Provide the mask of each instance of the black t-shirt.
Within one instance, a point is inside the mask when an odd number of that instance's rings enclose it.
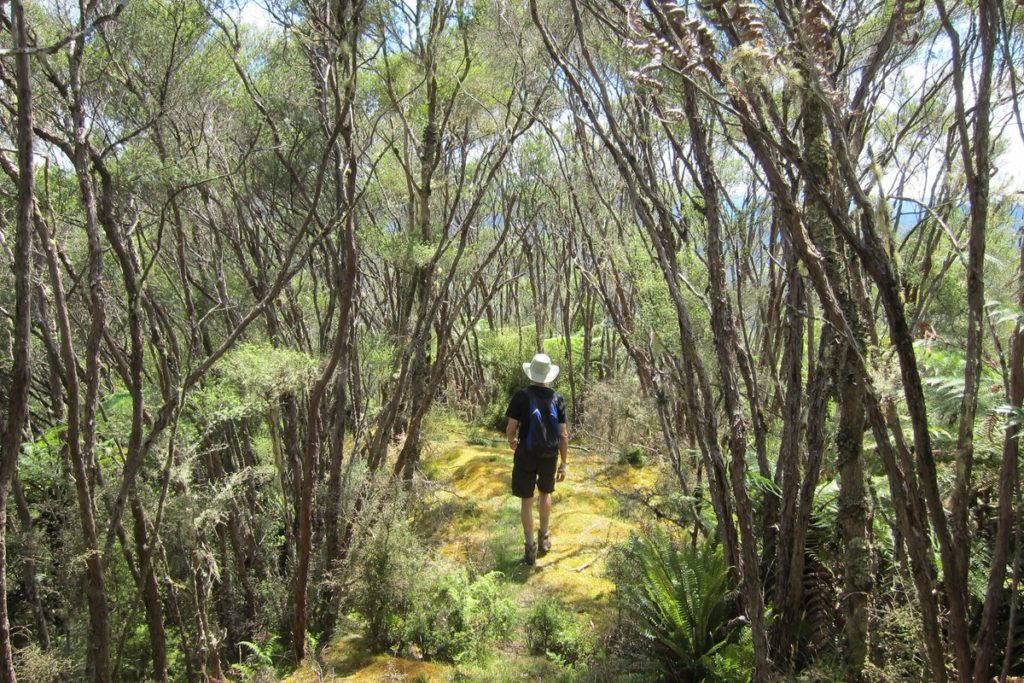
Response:
[[[506,411],[506,416],[519,421],[519,440],[521,444],[525,444],[529,423],[528,419],[530,400],[527,392],[533,393],[536,402],[542,400],[546,403],[553,400],[556,408],[559,424],[566,424],[566,418],[563,398],[549,387],[531,385],[526,388],[517,390],[513,396]]]

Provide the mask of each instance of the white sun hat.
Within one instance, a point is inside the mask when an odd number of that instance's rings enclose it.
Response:
[[[560,369],[558,365],[552,364],[549,356],[542,353],[538,353],[533,357],[532,361],[522,364],[523,370],[530,380],[543,384],[547,384],[553,381],[558,376]]]

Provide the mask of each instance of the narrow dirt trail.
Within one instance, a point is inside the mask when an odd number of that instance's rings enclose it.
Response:
[[[440,484],[438,498],[450,500],[464,510],[450,523],[433,530],[430,536],[437,541],[443,553],[454,559],[484,567],[491,561],[493,568],[503,572],[511,583],[521,586],[520,598],[529,598],[540,592],[559,599],[577,611],[590,613],[594,619],[602,616],[614,585],[603,576],[604,557],[609,547],[625,538],[634,525],[621,511],[618,493],[653,486],[654,471],[612,463],[596,453],[572,450],[566,480],[557,485],[551,519],[552,551],[531,568],[520,564],[524,540],[519,519],[520,502],[509,492],[512,455],[507,447],[469,445],[457,443],[439,444],[438,453],[425,462],[426,475]]]
[[[524,542],[519,517],[519,501],[509,493],[512,454],[494,435],[470,445],[465,436],[452,433],[444,440],[431,442],[423,461],[423,472],[432,491],[432,503],[424,507],[413,521],[414,527],[446,557],[479,571],[502,571],[518,604],[525,609],[541,596],[555,597],[584,619],[598,625],[605,624],[614,616],[610,599],[614,586],[604,575],[605,559],[610,546],[626,538],[635,525],[622,502],[622,493],[653,487],[656,476],[655,468],[634,468],[592,451],[571,450],[566,481],[557,484],[551,521],[552,551],[531,567],[520,564]],[[452,666],[370,654],[363,651],[357,637],[351,636],[337,640],[324,652],[324,681],[451,681],[456,671]],[[319,680],[312,672],[301,670],[287,680],[296,683]],[[504,648],[521,656],[524,646],[514,641]]]

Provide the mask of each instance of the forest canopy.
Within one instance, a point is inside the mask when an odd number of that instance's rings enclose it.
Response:
[[[1024,7],[1019,0],[337,0],[60,0],[0,0],[0,339],[0,681],[266,681],[295,670],[328,679],[343,648],[400,665],[429,664],[438,680],[501,680],[518,672],[544,680],[794,680],[986,682],[1024,676],[1024,527],[1019,430],[1024,400]],[[564,490],[563,540],[607,531],[583,562],[561,556],[543,571],[594,575],[613,595],[583,583],[572,601],[508,558],[510,454],[501,438],[511,395],[528,382],[521,365],[540,351],[556,362],[576,460]]]

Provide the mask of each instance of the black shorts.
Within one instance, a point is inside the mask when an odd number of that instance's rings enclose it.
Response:
[[[553,493],[555,486],[555,476],[557,467],[558,457],[538,458],[531,457],[518,448],[515,453],[512,474],[512,494],[520,498],[534,498],[536,488],[542,493]]]

